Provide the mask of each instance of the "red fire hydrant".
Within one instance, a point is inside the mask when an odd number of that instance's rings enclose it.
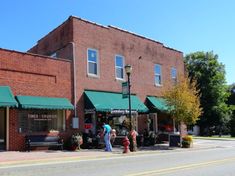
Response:
[[[127,136],[123,139],[123,144],[124,148],[123,153],[129,153],[130,152],[129,148],[130,142]]]

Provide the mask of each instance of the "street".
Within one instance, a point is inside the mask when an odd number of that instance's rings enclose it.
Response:
[[[95,176],[99,175],[106,176],[144,176],[155,175],[178,176],[185,175],[189,176],[193,175],[218,176],[224,175],[229,176],[235,175],[235,141],[223,141],[197,140],[197,145],[208,145],[208,148],[194,149],[168,150],[149,152],[138,154],[139,153],[126,155],[120,154],[115,154],[111,157],[103,158],[77,159],[73,159],[64,161],[61,160],[48,163],[43,163],[15,165],[4,166],[0,167],[0,175],[3,176],[9,175],[20,176],[29,176],[33,175],[42,176],[52,176],[50,175],[64,176],[68,175],[75,176]]]

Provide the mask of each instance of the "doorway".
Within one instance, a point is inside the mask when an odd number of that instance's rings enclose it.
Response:
[[[1,108],[0,109],[0,150],[6,150],[6,110]]]

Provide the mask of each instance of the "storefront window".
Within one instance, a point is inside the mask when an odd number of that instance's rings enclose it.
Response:
[[[160,132],[172,132],[174,131],[173,124],[173,119],[168,116],[158,116],[158,128]]]
[[[19,113],[19,131],[27,133],[36,132],[44,132],[57,131],[61,131],[65,130],[65,120],[64,111],[62,110],[21,110]]]
[[[116,130],[116,134],[119,135],[126,135],[128,133],[129,129],[129,125],[130,123],[129,118],[128,118],[124,115],[122,116],[117,116],[117,117],[115,116],[109,117],[109,123],[112,127],[112,128]]]

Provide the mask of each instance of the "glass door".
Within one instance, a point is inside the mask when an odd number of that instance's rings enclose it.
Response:
[[[6,116],[5,109],[0,109],[0,150],[5,150],[6,148]]]

